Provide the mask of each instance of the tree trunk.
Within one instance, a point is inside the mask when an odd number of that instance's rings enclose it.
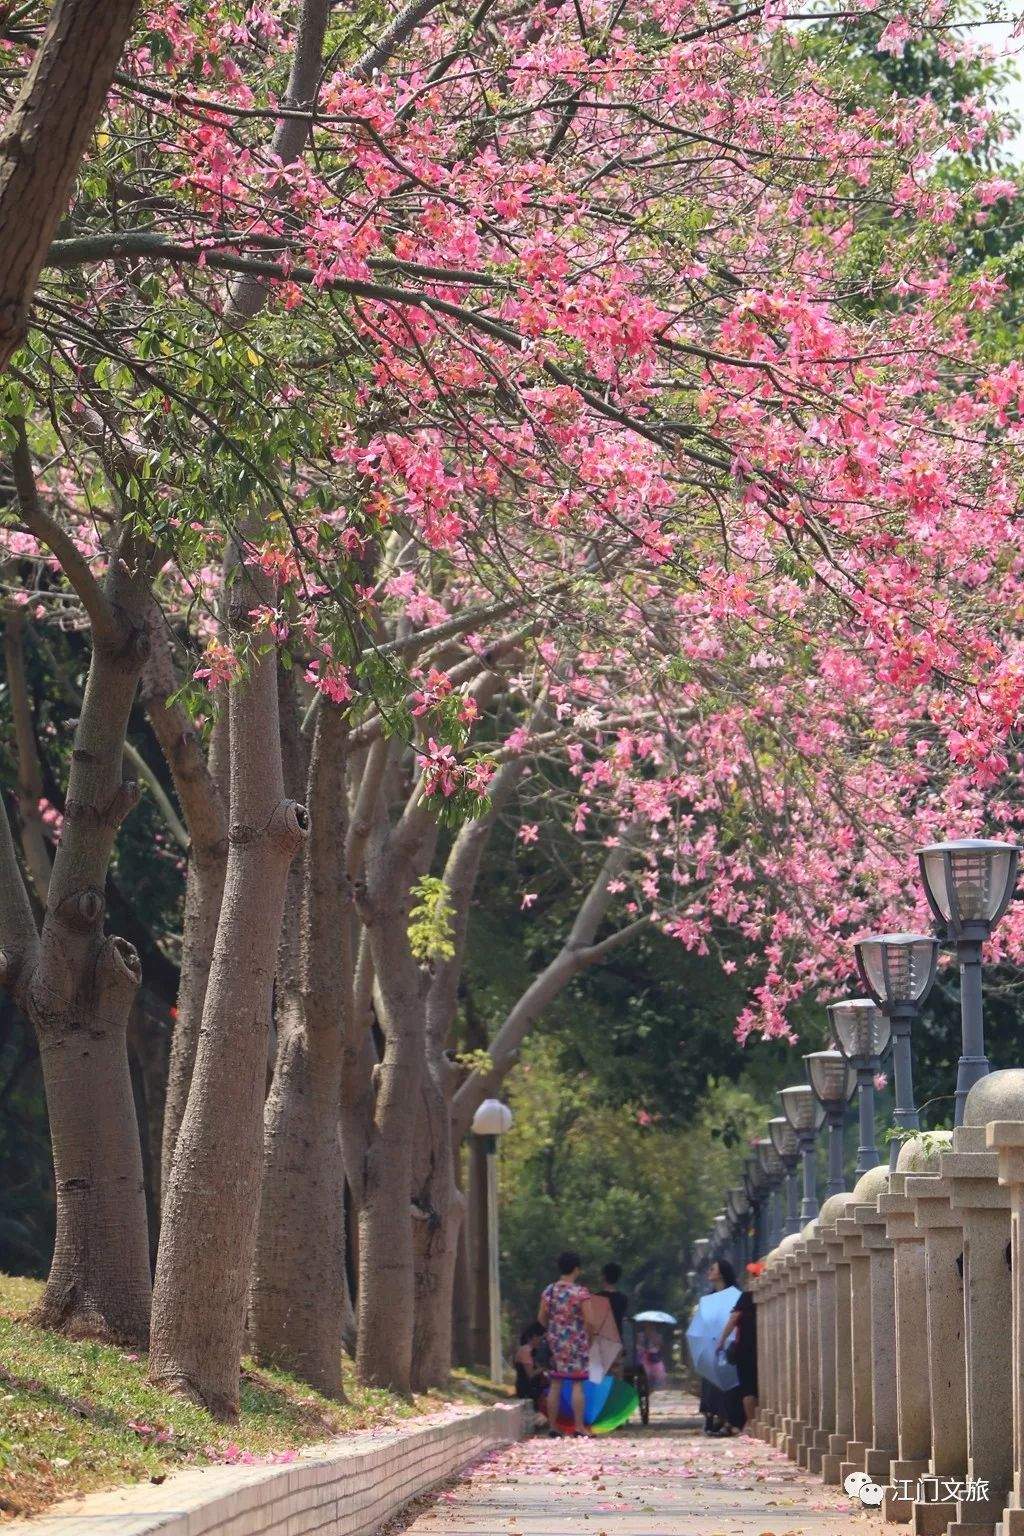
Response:
[[[191,840],[187,873],[179,988],[168,1070],[161,1145],[161,1205],[166,1196],[172,1163],[189,1092],[223,894],[228,848],[226,773],[227,702],[222,698],[211,736],[208,761],[195,731],[179,705],[170,702],[178,685],[168,645],[163,617],[153,604],[149,617],[151,652],[145,671],[143,685],[148,717],[170,769]]]
[[[194,1066],[224,887],[227,857],[226,848],[209,851],[193,845],[188,865],[182,941],[181,978],[170,1055],[161,1147],[161,1205],[166,1200],[173,1159],[185,1113]]]
[[[430,1045],[422,1081],[420,1122],[413,1173],[412,1195],[415,1266],[415,1304],[413,1346],[413,1390],[421,1391],[445,1385],[450,1375],[452,1356],[452,1302],[458,1241],[464,1213],[464,1199],[454,1180],[450,1123],[450,1080],[453,1070],[443,1052]]]
[[[301,866],[293,867],[291,911],[283,933],[278,994],[278,1046],[274,1075],[264,1115],[264,1177],[251,1293],[251,1334],[257,1359],[281,1365],[327,1394],[341,1396],[342,1330],[353,1330],[345,1269],[344,1174],[340,1135],[343,1024],[352,1004],[352,889],[345,870],[347,724],[337,707],[321,700],[310,762],[300,762],[299,741],[292,741],[284,755],[293,779],[308,773],[308,802],[313,826]]]
[[[46,31],[0,140],[0,371],[4,370],[25,335],[36,283],[54,234],[68,204],[79,163],[103,107],[137,7],[137,0],[57,0],[50,15]]]
[[[98,1337],[129,1344],[144,1344],[149,1332],[150,1262],[142,1159],[127,1052],[127,1024],[139,981],[139,965],[134,950],[119,939],[106,939],[97,946],[94,986],[83,991],[70,1008],[47,1013],[41,1003],[33,1011],[39,1039],[55,1174],[57,1231],[53,1259],[46,1287],[34,1317],[45,1326],[62,1329],[73,1337]]]
[[[423,978],[409,951],[406,935],[410,882],[394,879],[390,868],[384,869],[379,886],[401,898],[401,906],[372,912],[368,925],[378,980],[380,1022],[385,1038],[382,1060],[374,1069],[375,1094],[370,1131],[362,1167],[359,1231],[359,1291],[357,1370],[361,1383],[410,1392],[415,1298],[413,1245],[410,1200],[415,1120],[411,1107],[418,1102],[424,1059]]]
[[[345,1272],[343,1167],[338,1130],[340,1062],[340,1030],[334,1038],[310,1036],[301,1022],[279,1029],[279,1045],[273,1085],[265,1108],[264,1173],[251,1296],[250,1331],[257,1360],[280,1366],[328,1395],[340,1395],[342,1338],[350,1309]]]
[[[168,1184],[154,1293],[150,1377],[156,1383],[189,1396],[223,1417],[237,1413],[246,1295],[253,1261],[259,1198],[267,1042],[277,946],[282,924],[288,869],[305,836],[305,808],[284,799],[275,656],[252,650],[246,675],[229,689],[230,829],[225,885],[191,1086]],[[232,592],[234,629],[253,604],[274,599],[268,583],[251,570]]]

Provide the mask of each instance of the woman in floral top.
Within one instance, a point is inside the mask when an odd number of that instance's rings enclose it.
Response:
[[[584,1304],[589,1298],[589,1292],[578,1283],[580,1260],[575,1252],[567,1251],[558,1258],[559,1279],[543,1291],[538,1319],[545,1328],[551,1359],[547,1412],[550,1434],[554,1435],[563,1380],[572,1381],[572,1406],[575,1434],[585,1434],[583,1381],[587,1378],[589,1363],[589,1335],[584,1313]]]

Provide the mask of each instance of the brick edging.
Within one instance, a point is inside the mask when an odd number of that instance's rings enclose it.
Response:
[[[297,1461],[285,1465],[219,1466],[192,1469],[170,1476],[164,1484],[142,1483],[65,1502],[38,1518],[0,1524],[2,1536],[157,1536],[371,1536],[398,1510],[489,1450],[525,1436],[529,1421],[526,1403],[509,1402],[482,1409],[454,1409],[399,1428],[357,1433],[302,1450]]]

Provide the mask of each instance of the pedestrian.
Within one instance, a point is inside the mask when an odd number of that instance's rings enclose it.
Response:
[[[621,1338],[623,1334],[623,1326],[628,1310],[628,1296],[618,1286],[622,1272],[621,1266],[616,1262],[609,1262],[603,1267],[601,1290],[607,1297]]]
[[[756,1319],[756,1304],[752,1293],[744,1290],[739,1296],[734,1309],[727,1320],[719,1344],[726,1352],[726,1360],[736,1368],[739,1379],[738,1389],[744,1413],[744,1423],[753,1419],[757,1409],[758,1397]]]
[[[704,1434],[717,1437],[728,1437],[744,1423],[739,1394],[735,1389],[726,1390],[702,1376],[699,1410],[704,1416]],[[735,1271],[731,1263],[724,1258],[713,1262],[709,1268],[707,1277],[712,1293],[730,1293],[729,1297],[723,1296],[723,1301],[730,1301],[734,1307],[740,1295],[735,1279]]]
[[[546,1331],[539,1321],[533,1321],[523,1330],[514,1359],[516,1378],[515,1394],[517,1398],[531,1401],[539,1412],[540,1403],[547,1391],[549,1383],[543,1363],[547,1360]]]
[[[579,1255],[574,1250],[566,1250],[557,1259],[558,1279],[546,1287],[541,1297],[539,1320],[545,1329],[550,1358],[547,1410],[550,1435],[555,1435],[563,1381],[571,1382],[571,1401],[575,1435],[585,1435],[583,1385],[589,1370],[589,1335],[583,1308],[590,1294],[579,1282],[581,1263]]]

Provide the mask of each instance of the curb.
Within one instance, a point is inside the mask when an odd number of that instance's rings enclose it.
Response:
[[[371,1536],[404,1505],[433,1488],[484,1453],[524,1437],[528,1430],[528,1404],[512,1402],[481,1409],[455,1407],[403,1428],[365,1431],[303,1449],[290,1464],[196,1468],[171,1476],[162,1484],[142,1483],[61,1503],[47,1515],[2,1525],[3,1536],[225,1536]]]

